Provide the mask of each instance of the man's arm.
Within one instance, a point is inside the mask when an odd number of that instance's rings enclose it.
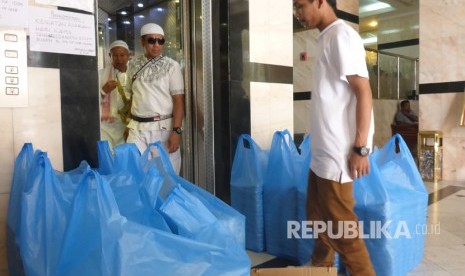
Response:
[[[173,128],[176,127],[181,127],[184,114],[184,94],[177,94],[172,96],[173,102],[173,116],[172,120],[173,124]],[[179,148],[181,139],[181,135],[178,134],[173,131],[172,130],[168,143],[169,151],[170,153],[174,152]]]
[[[418,122],[418,116],[411,110],[410,112],[406,113],[403,114],[410,119],[410,120],[414,122]]]
[[[348,82],[355,94],[357,100],[356,107],[356,133],[354,143],[355,147],[367,146],[369,129],[370,129],[372,110],[372,95],[370,85],[368,79],[366,78],[355,75],[347,76]],[[369,161],[367,156],[363,157],[352,151],[349,157],[349,166],[351,177],[354,179],[358,177],[361,177],[369,173]]]

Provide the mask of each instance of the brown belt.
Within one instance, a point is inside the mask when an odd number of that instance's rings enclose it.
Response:
[[[172,114],[164,115],[159,115],[157,116],[144,118],[136,116],[131,114],[131,118],[136,121],[139,122],[153,122],[165,120],[173,117]]]

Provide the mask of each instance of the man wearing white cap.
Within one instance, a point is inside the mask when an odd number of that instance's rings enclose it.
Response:
[[[128,69],[128,75],[130,79],[129,91],[132,95],[131,120],[128,125],[129,131],[127,142],[131,142],[136,144],[141,153],[147,149],[148,145],[157,141],[161,141],[170,158],[174,170],[179,174],[181,163],[180,145],[182,130],[182,122],[184,114],[184,82],[180,66],[175,60],[162,55],[165,39],[163,30],[158,24],[150,23],[141,27],[140,40],[145,53],[134,59]]]
[[[111,148],[116,146],[125,142],[124,134],[126,129],[127,119],[126,120],[127,111],[130,107],[129,97],[124,93],[127,82],[127,77],[126,72],[130,53],[127,43],[121,40],[117,40],[110,44],[110,56],[112,64],[99,72],[101,100],[101,140],[107,140]]]

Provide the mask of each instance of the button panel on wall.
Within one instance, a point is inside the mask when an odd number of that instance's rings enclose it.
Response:
[[[0,55],[3,55],[0,59],[0,107],[24,107],[28,106],[27,54],[27,48],[26,31],[21,28],[16,28],[4,27],[0,29]]]

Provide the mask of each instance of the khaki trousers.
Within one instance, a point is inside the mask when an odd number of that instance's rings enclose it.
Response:
[[[353,195],[353,182],[343,184],[318,177],[314,172],[310,171],[308,180],[307,203],[307,219],[313,222],[318,221],[323,222],[332,235],[328,235],[328,231],[319,234],[315,242],[315,246],[312,258],[312,266],[334,266],[334,259],[335,251],[339,253],[342,261],[350,275],[375,275],[368,253],[363,240],[359,238],[358,234],[354,237],[347,238],[343,236],[335,238],[332,236],[340,232],[345,233],[338,227],[342,226],[340,222],[352,221],[358,224],[358,220],[356,215],[353,210],[355,203]],[[328,222],[332,222],[332,229],[330,229]],[[358,226],[355,230],[358,232]]]

